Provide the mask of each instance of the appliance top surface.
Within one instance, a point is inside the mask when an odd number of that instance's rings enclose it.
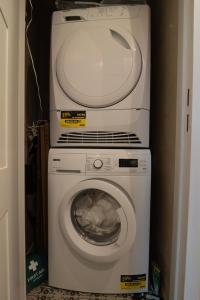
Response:
[[[122,5],[108,6],[94,7],[77,9],[73,9],[65,11],[57,11],[53,13],[52,25],[53,24],[59,24],[71,22],[77,22],[101,20],[112,19],[131,19],[140,17],[145,11],[149,11],[149,6],[145,4],[146,5]]]
[[[139,155],[143,155],[150,156],[150,150],[148,149],[104,149],[100,148],[90,149],[81,149],[77,148],[73,149],[69,148],[51,148],[49,152],[50,155],[59,154],[59,153],[66,154],[88,154],[92,153],[101,154],[109,154],[112,156],[117,154],[122,155],[132,154]]]

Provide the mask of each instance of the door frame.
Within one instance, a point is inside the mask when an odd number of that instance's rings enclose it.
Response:
[[[26,1],[24,0],[19,0],[19,46],[19,58],[18,70],[19,74],[18,87],[18,149],[18,201],[19,231],[19,275],[19,295],[21,300],[26,300],[26,274],[25,251],[25,23]]]
[[[179,18],[178,23],[178,60],[177,73],[178,75],[177,82],[176,133],[176,147],[175,182],[173,216],[173,234],[171,262],[170,287],[170,299],[183,300],[184,290],[185,266],[186,249],[187,223],[188,197],[189,189],[188,185],[189,179],[189,175],[187,171],[190,163],[189,156],[190,151],[191,127],[187,129],[188,115],[191,116],[191,102],[188,107],[189,96],[191,96],[192,86],[191,87],[192,81],[192,46],[189,42],[192,28],[193,8],[193,1],[179,0],[178,15]]]
[[[198,130],[200,126],[200,106],[199,102],[200,94],[200,86],[197,79],[200,78],[200,59],[199,55],[200,43],[200,24],[199,20],[200,14],[200,5],[198,0],[179,0],[178,59],[177,103],[176,152],[175,179],[173,226],[173,243],[171,269],[170,288],[170,300],[176,300],[199,299],[200,295],[200,288],[199,284],[200,272],[200,262],[198,265],[200,249],[200,220],[198,213],[200,210],[200,205],[195,196],[200,194],[200,186],[197,182],[200,177],[200,168],[197,167],[198,157],[198,153],[200,153],[200,140]]]
[[[199,299],[200,292],[200,288],[198,280],[200,277],[200,267],[198,263],[200,250],[200,219],[197,212],[200,211],[200,201],[196,201],[196,195],[200,195],[200,184],[197,182],[200,177],[200,170],[197,166],[200,150],[200,139],[198,129],[200,126],[200,105],[199,101],[200,95],[200,85],[198,81],[200,77],[200,59],[199,55],[200,43],[200,5],[199,0],[179,0],[179,8],[178,71],[177,135],[176,150],[175,183],[175,191],[174,198],[178,200],[175,201],[173,221],[174,219],[174,224],[172,257],[170,289],[170,299],[176,300]],[[19,0],[20,21],[19,24],[19,88],[18,92],[19,106],[18,134],[19,146],[18,166],[19,182],[18,196],[19,202],[19,243],[20,247],[19,252],[19,263],[20,267],[19,272],[20,284],[19,288],[21,300],[26,300],[25,248],[25,170],[24,172],[25,158],[24,144],[25,138],[25,131],[24,127],[25,121],[25,58],[25,11],[26,5],[25,0]],[[185,128],[187,113],[191,121],[189,133],[186,134]],[[188,88],[191,92],[191,96],[190,100],[191,106],[187,107]],[[188,42],[193,32],[193,44]],[[191,66],[191,70],[188,74],[188,66]],[[184,273],[184,277],[179,275]],[[191,44],[191,48],[187,46]],[[188,31],[188,28],[193,31]]]
[[[200,186],[199,182],[200,174],[200,168],[198,165],[200,162],[200,137],[199,133],[200,123],[200,86],[199,82],[200,76],[200,58],[199,54],[200,44],[200,4],[199,0],[193,0],[193,19],[192,26],[193,32],[192,47],[193,45],[192,54],[192,95],[191,136],[190,151],[189,156],[190,162],[189,175],[188,212],[188,219],[187,234],[186,253],[185,270],[184,293],[184,300],[188,299],[192,299],[196,300],[200,299],[200,287],[199,283],[200,273],[200,262],[199,258],[200,248],[200,220],[199,216],[200,208]]]

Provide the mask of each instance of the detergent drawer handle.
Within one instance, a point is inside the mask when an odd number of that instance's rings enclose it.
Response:
[[[69,170],[61,169],[57,169],[56,172],[61,173],[81,173],[81,170]]]

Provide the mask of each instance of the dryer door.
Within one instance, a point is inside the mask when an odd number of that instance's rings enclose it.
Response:
[[[69,35],[60,50],[57,57],[57,78],[60,86],[66,94],[77,103],[83,106],[97,108],[110,106],[119,102],[127,96],[136,86],[139,80],[142,70],[142,58],[140,49],[138,43],[132,35],[120,27],[92,26],[85,26]]]
[[[91,261],[100,262],[111,262],[118,259],[131,248],[134,242],[136,233],[136,220],[134,208],[128,195],[119,187],[108,181],[97,179],[87,180],[81,182],[68,193],[63,200],[60,209],[60,226],[65,239],[80,255]]]

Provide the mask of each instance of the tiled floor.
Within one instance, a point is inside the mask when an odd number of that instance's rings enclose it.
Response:
[[[70,291],[60,289],[52,288],[45,284],[44,284],[34,289],[27,295],[27,300],[141,300],[144,298],[133,296],[135,297],[131,297],[130,295],[115,295],[95,294],[85,293]]]

